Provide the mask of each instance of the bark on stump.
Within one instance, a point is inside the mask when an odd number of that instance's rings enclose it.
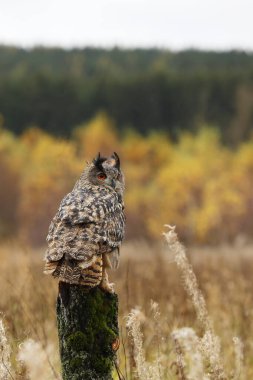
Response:
[[[106,293],[97,287],[88,291],[84,286],[78,285],[71,285],[60,281],[59,286],[59,294],[57,300],[57,319],[58,325],[59,341],[63,380],[112,380],[112,371],[114,363],[119,334],[118,325],[118,298],[116,294]]]

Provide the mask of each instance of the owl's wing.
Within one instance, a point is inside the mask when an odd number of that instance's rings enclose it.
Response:
[[[95,223],[99,223],[108,215],[114,212],[117,207],[118,202],[117,195],[105,190],[101,190],[100,192],[93,190],[89,189],[85,191],[74,191],[70,193],[62,200],[58,213],[59,218],[64,222],[69,223],[72,225],[79,224]]]
[[[105,191],[104,194],[92,191],[73,191],[66,196],[62,201],[58,212],[51,223],[47,237],[48,245],[48,249],[46,253],[46,261],[59,261],[64,255],[68,255],[74,259],[83,261],[83,265],[88,266],[94,261],[94,253],[98,251],[100,244],[110,244],[109,240],[113,238],[112,247],[117,246],[116,240],[118,239],[115,234],[115,222],[111,215],[117,215],[117,209],[118,207],[117,200],[113,194]]]
[[[66,196],[62,201],[58,213],[58,218],[63,222],[68,223],[72,225],[79,224],[85,224],[93,222],[97,219],[97,215],[96,208],[94,202],[94,196],[91,192],[91,194],[86,194],[82,192],[75,192],[73,191]]]

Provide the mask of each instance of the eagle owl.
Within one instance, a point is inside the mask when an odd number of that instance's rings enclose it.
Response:
[[[72,284],[81,284],[89,288],[99,286],[106,291],[113,292],[113,284],[109,284],[106,268],[117,268],[119,261],[119,250],[124,234],[124,228],[125,222],[123,196],[124,186],[124,177],[120,167],[120,159],[115,152],[111,157],[105,158],[98,155],[85,169],[71,192],[64,197],[57,212],[50,225],[47,238],[48,246],[45,257],[46,263],[44,273],[52,275],[62,281]]]

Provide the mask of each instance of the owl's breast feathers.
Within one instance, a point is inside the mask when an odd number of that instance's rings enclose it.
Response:
[[[118,250],[124,235],[125,216],[123,211],[124,207],[119,195],[114,191],[105,187],[99,188],[93,185],[89,185],[82,189],[78,188],[69,193],[61,202],[59,210],[51,222],[47,238],[48,246],[45,257],[46,263],[44,272],[55,276],[72,283],[82,283],[82,277],[85,284],[84,277],[86,277],[92,282],[94,277],[99,280],[94,281],[94,287],[101,278],[101,264],[98,270],[98,264],[101,260],[102,255],[115,252],[116,257],[118,257]]]

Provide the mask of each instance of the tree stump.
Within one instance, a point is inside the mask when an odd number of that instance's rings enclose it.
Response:
[[[119,344],[118,313],[118,298],[116,294],[106,293],[97,287],[89,290],[81,285],[73,285],[63,282],[59,282],[59,294],[57,300],[57,316],[62,374],[63,380],[112,380],[112,371],[116,355],[115,353]]]

